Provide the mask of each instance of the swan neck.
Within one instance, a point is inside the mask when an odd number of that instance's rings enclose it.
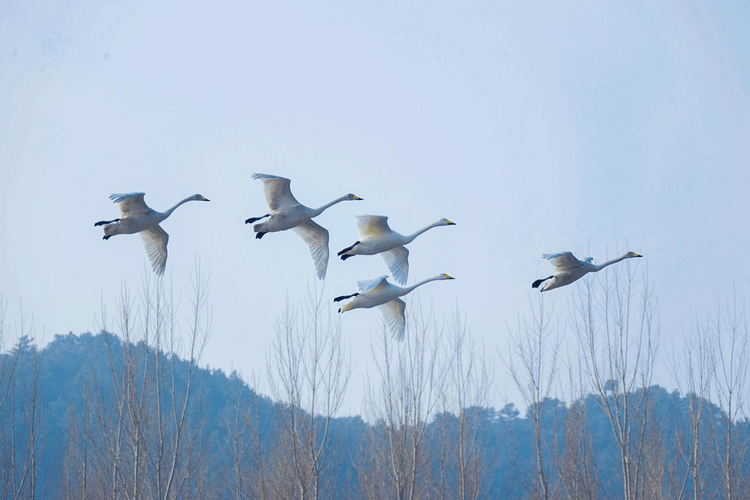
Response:
[[[596,266],[597,267],[597,271],[602,269],[610,265],[614,264],[623,260],[627,257],[627,253],[623,255],[610,261],[607,261],[601,264]]]
[[[405,293],[409,293],[420,286],[421,286],[429,282],[434,281],[438,279],[437,275],[436,277],[428,278],[414,284],[404,289],[408,291]]]
[[[192,200],[194,198],[190,197],[188,197],[180,201],[166,211],[164,212],[165,218],[170,216],[173,212],[175,210],[180,206],[185,203]]]
[[[407,243],[412,241],[417,237],[430,229],[435,228],[438,224],[437,222],[429,225],[421,229],[420,229],[412,234],[406,236],[407,242]]]
[[[327,209],[334,205],[343,201],[347,200],[349,198],[346,196],[342,196],[316,209],[315,210],[316,214],[318,215]]]

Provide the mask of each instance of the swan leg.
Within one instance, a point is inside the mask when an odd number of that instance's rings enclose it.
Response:
[[[107,240],[113,235],[105,235],[104,237],[103,235],[103,240]]]
[[[256,239],[260,239],[267,233],[265,232],[260,232],[256,233]]]
[[[94,224],[95,228],[97,226],[105,225],[117,222],[118,222],[121,220],[118,218],[113,220],[107,221],[99,221]]]
[[[341,260],[344,261],[349,258],[355,256],[352,254],[347,254],[345,255],[341,255]]]
[[[358,294],[360,293],[355,293],[353,294],[335,297],[332,301],[336,302],[347,299],[353,297],[360,295]]]
[[[349,257],[352,255],[347,256],[343,256],[341,255],[347,252],[352,250],[356,245],[360,244],[360,241],[356,241],[355,243],[348,247],[338,252],[337,255],[342,257],[342,260],[345,260],[345,257]]]
[[[538,288],[543,282],[553,278],[555,276],[554,275],[543,279],[539,279],[533,282],[532,284],[532,288]]]
[[[262,219],[270,216],[270,214],[265,214],[265,215],[258,217],[253,217],[246,219],[245,223],[247,224],[255,222]]]

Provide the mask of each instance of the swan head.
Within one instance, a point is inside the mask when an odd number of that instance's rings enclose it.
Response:
[[[350,193],[342,197],[345,199],[343,200],[357,201],[361,201],[364,199],[352,193]]]
[[[442,280],[450,280],[455,279],[455,278],[447,274],[443,273],[439,275],[438,275],[437,279]]]
[[[630,251],[625,256],[625,258],[636,258],[643,257],[643,256],[637,253]]]
[[[195,194],[189,198],[190,200],[199,201],[211,201],[208,199],[200,194]]]
[[[452,221],[445,218],[443,218],[438,221],[438,225],[446,225],[444,226],[452,225],[456,225],[456,223]]]

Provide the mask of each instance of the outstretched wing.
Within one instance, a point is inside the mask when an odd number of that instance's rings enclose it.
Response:
[[[317,270],[317,277],[321,280],[325,279],[329,257],[329,232],[324,228],[311,220],[308,220],[293,228],[294,232],[300,236],[308,245],[315,265]]]
[[[403,246],[399,246],[390,250],[380,253],[395,280],[402,285],[406,283],[408,276],[409,266],[408,262],[409,250]]]
[[[387,222],[388,216],[383,216],[360,215],[356,216],[360,238],[372,237],[390,233],[392,231]]]
[[[556,271],[561,272],[578,267],[582,263],[570,252],[561,252],[563,253],[551,254],[543,254],[542,257],[550,261],[555,267]]]
[[[265,198],[269,207],[272,211],[282,210],[296,206],[300,204],[291,193],[290,186],[290,179],[271,175],[254,173],[252,176],[253,179],[259,179],[263,182]]]
[[[119,206],[122,216],[128,216],[137,214],[150,212],[151,210],[146,204],[144,200],[145,193],[141,192],[135,193],[118,193],[110,195],[110,199]]]
[[[169,235],[157,224],[144,230],[139,233],[145,246],[146,252],[151,263],[153,270],[157,275],[162,276],[165,270],[167,255],[167,246]]]
[[[405,309],[406,305],[404,301],[398,297],[388,302],[379,306],[378,307],[382,314],[387,327],[395,339],[402,341],[405,333]]]
[[[376,289],[376,288],[388,286],[387,275],[376,278],[371,279],[359,280],[357,283],[360,293],[366,293]]]

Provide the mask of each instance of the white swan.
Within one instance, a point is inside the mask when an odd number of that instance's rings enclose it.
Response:
[[[267,221],[253,226],[257,239],[261,238],[268,232],[277,232],[292,229],[308,244],[317,272],[317,277],[322,280],[325,278],[328,263],[329,253],[328,243],[329,239],[329,234],[327,230],[311,220],[333,205],[343,201],[363,199],[353,194],[348,194],[332,201],[318,208],[313,209],[300,204],[291,193],[289,179],[277,176],[255,173],[252,177],[263,182],[265,196],[271,212],[259,217],[248,218],[244,223],[252,223],[267,217],[271,217]]]
[[[378,278],[358,281],[359,293],[341,296],[334,298],[334,302],[351,298],[352,300],[342,306],[337,312],[341,313],[358,308],[370,308],[378,306],[383,315],[386,325],[393,336],[399,340],[403,340],[405,329],[405,302],[398,298],[409,293],[418,287],[426,283],[437,280],[449,280],[454,278],[446,274],[440,274],[434,277],[429,278],[408,287],[400,287],[387,282],[387,275]]]
[[[211,201],[198,193],[182,200],[165,212],[158,212],[147,206],[144,200],[145,193],[140,193],[112,194],[109,198],[119,205],[121,217],[113,220],[96,222],[93,226],[104,226],[104,241],[117,234],[130,234],[139,233],[143,241],[154,272],[160,276],[164,273],[167,257],[167,245],[169,236],[158,224],[169,217],[176,208],[189,201]]]
[[[337,254],[343,260],[356,255],[371,255],[380,254],[397,282],[404,285],[407,281],[409,268],[408,261],[409,250],[404,247],[421,234],[432,228],[442,226],[455,225],[455,223],[447,219],[443,218],[425,227],[410,235],[402,235],[392,230],[387,223],[388,217],[384,216],[361,215],[357,216],[360,239],[350,246],[342,250]]]
[[[544,254],[543,258],[550,260],[554,265],[558,274],[534,281],[531,288],[539,288],[542,283],[551,279],[551,281],[540,288],[541,292],[564,286],[574,282],[590,272],[596,272],[608,266],[628,258],[637,258],[643,256],[633,252],[628,252],[617,258],[606,262],[600,265],[596,265],[592,263],[593,258],[589,257],[582,261],[578,259],[570,252],[564,252],[556,254]]]

